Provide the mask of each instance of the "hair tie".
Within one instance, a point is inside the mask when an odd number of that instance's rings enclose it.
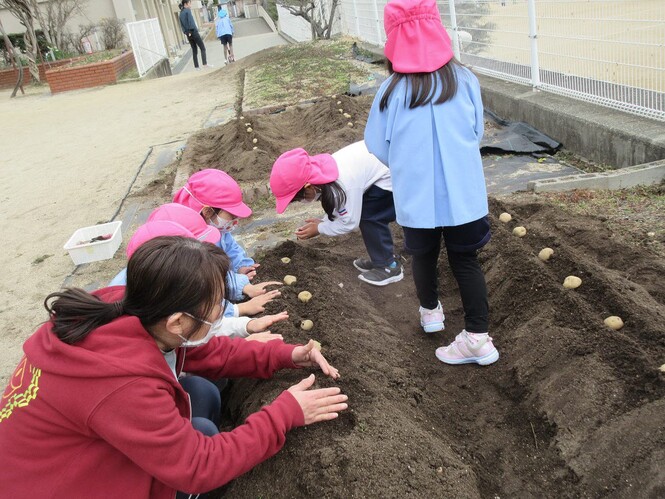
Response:
[[[124,310],[123,303],[122,301],[118,301],[113,303],[114,307],[114,309],[118,317],[124,315]]]

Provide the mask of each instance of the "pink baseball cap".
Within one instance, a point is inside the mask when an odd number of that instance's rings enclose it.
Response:
[[[384,53],[392,64],[394,71],[401,73],[419,73],[432,72],[440,68],[450,61],[454,56],[450,37],[441,22],[440,14],[435,0],[393,0],[386,4],[384,10],[384,26],[387,37]]]
[[[213,208],[220,208],[237,217],[244,218],[250,216],[252,211],[242,200],[242,190],[236,181],[225,172],[215,169],[204,169],[192,175],[184,186],[174,196],[173,202],[187,206],[197,212],[201,211],[204,206],[209,206]]]
[[[286,152],[279,156],[273,165],[270,180],[270,188],[276,199],[276,213],[283,213],[298,191],[303,188],[306,183],[317,185],[329,183],[338,179],[339,173],[336,162],[330,153],[311,156],[302,148],[298,148]]]
[[[178,236],[196,239],[192,233],[184,227],[175,222],[162,220],[148,222],[138,228],[132,236],[127,245],[126,252],[128,260],[140,246],[146,242],[160,236]]]
[[[221,237],[220,231],[213,226],[207,224],[203,218],[194,210],[186,206],[175,203],[168,203],[157,208],[152,212],[148,218],[148,222],[165,220],[175,222],[190,231],[197,240],[216,244],[220,241]]]

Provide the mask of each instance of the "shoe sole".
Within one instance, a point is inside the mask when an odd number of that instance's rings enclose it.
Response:
[[[443,322],[439,322],[437,323],[431,323],[426,326],[421,323],[421,327],[423,328],[424,332],[429,334],[438,332],[446,330],[445,329],[445,323]]]
[[[495,348],[495,350],[482,357],[473,357],[462,359],[457,359],[453,360],[449,359],[443,359],[439,354],[435,352],[437,359],[444,363],[451,365],[457,365],[475,363],[481,365],[487,365],[491,364],[495,362],[499,359],[499,352]]]
[[[381,281],[372,281],[364,277],[364,274],[360,274],[358,277],[360,280],[374,286],[384,286],[393,283],[398,282],[402,280],[404,276],[403,271],[399,275],[388,278]]]

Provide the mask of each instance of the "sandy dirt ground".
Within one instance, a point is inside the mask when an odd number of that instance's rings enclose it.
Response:
[[[76,229],[109,220],[115,213],[136,172],[151,146],[185,138],[200,129],[214,108],[232,106],[235,97],[233,77],[225,71],[201,71],[148,81],[130,83],[51,96],[46,89],[30,89],[28,95],[10,100],[10,91],[0,92],[0,114],[7,131],[0,139],[0,208],[4,251],[0,256],[0,267],[4,270],[0,287],[0,382],[3,386],[22,355],[21,344],[47,316],[41,304],[47,293],[57,291],[74,266],[63,245]]]

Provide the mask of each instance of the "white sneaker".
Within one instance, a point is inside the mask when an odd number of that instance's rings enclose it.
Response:
[[[421,326],[426,333],[432,333],[445,330],[444,324],[445,318],[440,301],[437,308],[432,310],[421,307],[419,309]]]
[[[444,363],[454,365],[473,363],[481,365],[488,365],[494,363],[499,359],[499,355],[498,351],[492,342],[492,338],[486,333],[469,333],[464,329],[449,346],[438,348],[435,353],[437,358]]]

